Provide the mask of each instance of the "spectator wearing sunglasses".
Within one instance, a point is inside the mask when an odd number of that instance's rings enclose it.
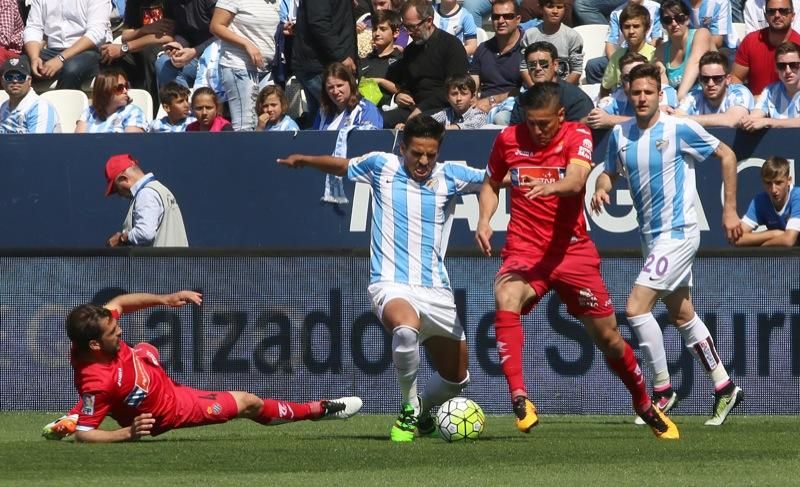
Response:
[[[563,24],[565,12],[565,0],[539,0],[543,11],[542,23],[535,27],[528,29],[523,36],[521,43],[523,50],[527,46],[538,41],[547,41],[556,47],[558,55],[557,64],[557,70],[559,77],[573,84],[578,85],[583,69],[583,39],[575,30]],[[529,75],[527,67],[523,61],[520,67],[523,83],[527,88],[534,84]]]
[[[662,73],[666,73],[668,84],[677,90],[679,100],[686,96],[695,85],[699,70],[699,60],[706,52],[716,49],[711,34],[707,28],[690,29],[690,10],[681,0],[663,0],[660,16],[660,21],[667,34],[667,41],[658,46],[654,57],[661,65]]]
[[[4,103],[0,104],[0,134],[15,134],[48,133],[61,132],[59,118],[55,109],[48,101],[40,98],[31,88],[31,73],[29,65],[23,59],[12,58],[3,63],[0,73],[3,88],[9,97]]]
[[[765,13],[768,27],[751,33],[746,36],[737,50],[731,74],[733,82],[745,84],[755,96],[759,95],[766,86],[779,80],[774,64],[776,48],[783,43],[789,41],[800,44],[800,34],[792,29],[792,24],[795,18],[795,13],[791,0],[767,0],[765,7]]]
[[[77,123],[75,133],[142,133],[148,128],[143,111],[133,103],[128,95],[129,83],[124,71],[118,68],[109,68],[98,75],[95,80],[92,92],[92,103],[83,113]]]
[[[785,42],[778,47],[775,54],[775,65],[779,80],[767,86],[758,98],[754,109],[749,116],[744,117],[740,124],[742,129],[752,132],[767,128],[780,127],[800,127],[800,46],[793,42]]]
[[[747,0],[744,5],[743,11],[744,21],[746,27],[745,32],[748,34],[762,29],[768,27],[767,16],[765,10],[766,4],[766,0]],[[800,32],[800,18],[795,17],[792,23],[792,28],[796,31]],[[800,9],[800,0],[791,0],[793,11]]]
[[[754,98],[748,89],[742,84],[731,84],[728,59],[722,52],[710,51],[701,58],[699,64],[699,75],[700,87],[691,91],[673,114],[677,116],[683,116],[694,120],[704,127],[720,126],[731,127],[737,127],[742,119],[754,109]]]

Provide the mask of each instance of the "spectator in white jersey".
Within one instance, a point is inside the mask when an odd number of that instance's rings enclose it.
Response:
[[[453,35],[461,41],[465,49],[468,56],[472,56],[477,48],[477,27],[470,13],[461,6],[457,0],[442,0],[434,10],[434,24],[440,29]]]
[[[742,235],[736,242],[736,246],[794,247],[797,243],[800,232],[800,187],[792,185],[792,177],[790,171],[790,162],[783,157],[773,156],[765,160],[761,168],[761,178],[764,191],[754,197],[741,221]],[[759,226],[764,226],[764,231],[756,231]]]
[[[329,156],[291,155],[277,163],[296,168],[307,166],[372,186],[371,264],[369,293],[373,308],[392,338],[392,355],[402,398],[401,412],[390,433],[391,441],[402,442],[413,441],[415,434],[424,435],[434,434],[436,427],[429,410],[460,393],[469,381],[465,335],[459,319],[443,259],[447,245],[445,228],[451,224],[457,195],[479,192],[485,171],[450,162],[436,162],[445,127],[425,114],[408,119],[404,129],[399,156],[390,153],[374,152],[350,160]],[[417,375],[420,364],[419,343],[424,344],[435,371],[421,394],[417,394]]]
[[[700,87],[693,89],[683,100],[678,108],[673,111],[674,115],[689,118],[706,127],[720,126],[731,127],[737,127],[742,119],[754,108],[754,98],[748,89],[742,84],[731,84],[728,59],[724,54],[718,51],[710,51],[702,56],[699,62],[699,77]]]
[[[733,151],[694,121],[672,117],[659,110],[661,72],[656,66],[645,64],[636,67],[631,73],[630,97],[636,108],[635,118],[614,127],[610,136],[604,171],[597,179],[590,207],[598,214],[610,201],[613,185],[619,175],[624,175],[628,182],[641,234],[645,260],[628,299],[626,307],[626,316],[653,374],[653,399],[664,413],[673,407],[679,399],[672,389],[661,328],[651,312],[659,298],[665,305],[670,322],[676,326],[688,349],[702,365],[714,386],[715,399],[711,418],[704,423],[709,426],[720,426],[734,407],[743,399],[743,392],[730,378],[720,358],[709,330],[694,310],[690,291],[693,282],[692,266],[700,241],[700,232],[695,202],[696,191],[694,163],[703,161],[713,155],[720,159],[723,184],[723,227],[730,242],[736,242],[742,234],[736,209],[737,158]]]
[[[8,96],[7,100],[0,105],[0,134],[17,134],[52,133],[61,131],[58,114],[53,106],[47,101],[40,98],[31,87],[31,74],[29,66],[24,59],[12,58],[4,62],[0,71],[2,86]]]
[[[148,127],[143,111],[137,106],[133,104],[128,94],[130,87],[126,74],[119,68],[113,67],[105,70],[96,77],[92,91],[92,103],[82,114],[76,125],[75,133],[140,133],[145,131]]]
[[[524,52],[526,47],[534,43],[543,41],[548,42],[555,46],[558,54],[556,71],[560,78],[570,83],[577,85],[581,77],[583,69],[583,39],[575,30],[563,24],[563,20],[565,13],[565,0],[539,0],[543,11],[542,23],[537,26],[526,31],[521,42],[521,48]],[[519,66],[524,86],[529,87],[534,85],[524,59]]]
[[[105,166],[105,175],[107,183],[106,197],[115,193],[123,197],[132,200],[121,230],[110,236],[106,243],[111,247],[124,246],[163,247],[188,247],[188,241],[180,208],[171,191],[154,178],[153,173],[145,173],[135,158],[129,154],[120,154],[109,157]]]
[[[196,120],[191,114],[189,99],[191,93],[189,89],[175,81],[171,81],[162,87],[159,92],[159,96],[163,108],[166,114],[162,118],[151,121],[148,132],[185,132],[188,125]]]
[[[648,63],[647,58],[640,54],[632,52],[628,52],[619,59],[619,66],[621,85],[611,95],[600,100],[597,107],[590,112],[586,124],[595,129],[609,128],[629,120],[635,115],[635,106],[629,99],[630,85],[630,72],[637,66]],[[678,105],[677,92],[670,86],[664,83],[661,87],[661,94],[660,105],[661,109],[666,111]]]
[[[453,75],[444,82],[450,107],[437,112],[432,115],[435,120],[445,125],[446,129],[478,129],[484,126],[487,120],[486,114],[476,107],[476,94],[477,88],[475,82],[470,75]]]
[[[779,80],[767,86],[757,99],[754,110],[749,115],[742,118],[740,125],[744,130],[752,132],[768,128],[795,127],[800,127],[800,74],[800,46],[792,42],[785,42],[776,49],[775,56],[775,64],[778,74]]]
[[[725,47],[726,49],[734,50],[738,47],[739,39],[733,27],[732,23],[731,0],[684,0],[690,11],[690,27],[697,29],[701,28],[705,28],[710,31],[714,45],[718,49]]]

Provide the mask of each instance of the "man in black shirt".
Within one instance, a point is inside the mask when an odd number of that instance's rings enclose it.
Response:
[[[175,81],[187,87],[192,87],[195,80],[198,60],[205,49],[214,39],[209,30],[210,21],[216,4],[216,0],[167,0],[165,4],[165,17],[174,20],[174,34],[177,41],[164,44],[165,54],[159,56],[155,63],[155,68],[159,87],[171,81]]]
[[[387,75],[388,80],[396,84],[398,92],[395,98],[398,108],[384,113],[384,128],[392,128],[418,113],[438,111],[449,106],[444,81],[450,76],[467,74],[468,62],[465,49],[457,38],[437,28],[433,23],[434,11],[428,0],[410,0],[402,6],[401,14],[403,23],[413,41],[404,51],[402,59],[391,66]]]

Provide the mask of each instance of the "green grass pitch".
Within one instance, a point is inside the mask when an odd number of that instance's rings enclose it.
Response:
[[[800,485],[800,417],[732,416],[722,428],[704,427],[704,417],[675,417],[682,439],[672,442],[657,440],[647,428],[632,425],[633,416],[545,416],[529,436],[517,432],[511,416],[488,416],[485,434],[476,442],[448,444],[439,438],[422,438],[407,444],[391,444],[387,434],[394,417],[373,415],[358,416],[346,421],[304,422],[267,428],[243,419],[224,425],[175,431],[141,442],[106,445],[74,444],[72,440],[46,441],[39,436],[42,426],[59,415],[39,413],[1,413],[0,418],[0,485],[73,485],[84,486],[151,485],[203,487],[221,485],[300,485],[304,486],[353,485],[674,485]]]

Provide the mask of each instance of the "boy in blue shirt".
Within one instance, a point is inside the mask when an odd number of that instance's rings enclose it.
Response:
[[[792,180],[789,161],[781,157],[774,156],[767,159],[762,166],[761,177],[765,191],[755,196],[751,202],[745,215],[741,220],[742,236],[736,242],[736,246],[774,246],[791,247],[797,244],[800,228],[800,188],[792,185]],[[754,232],[756,228],[762,225],[766,227],[766,231]]]

